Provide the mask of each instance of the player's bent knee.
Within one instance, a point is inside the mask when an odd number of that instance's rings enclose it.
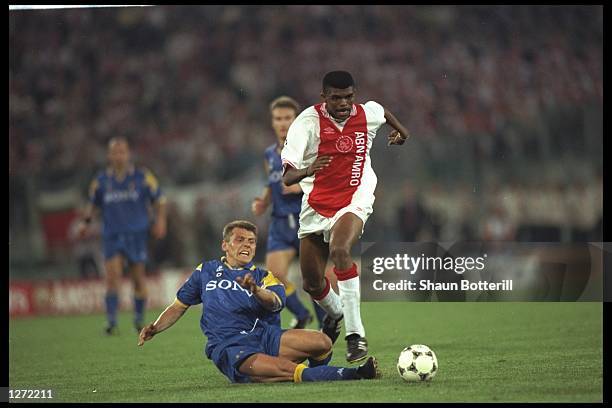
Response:
[[[342,267],[347,264],[351,264],[352,262],[350,253],[350,249],[345,246],[335,246],[330,248],[330,257],[335,265]]]
[[[119,287],[120,280],[118,277],[112,276],[107,276],[105,280],[107,290],[117,290]]]
[[[325,287],[325,285],[321,282],[317,280],[307,279],[308,278],[303,278],[303,290],[312,296],[316,296],[315,297],[319,295],[324,291]]]
[[[251,376],[260,376],[265,377],[268,373],[260,373],[261,369],[260,363],[258,360],[259,354],[253,354],[248,357],[242,362],[238,368],[238,371],[244,374]],[[263,367],[265,367],[265,363],[263,363]]]
[[[134,286],[134,290],[137,294],[144,295],[145,295],[147,291],[146,282],[144,279],[134,279],[133,282]]]
[[[332,350],[333,344],[330,338],[325,334],[321,332],[316,332],[317,336],[316,345],[317,345],[317,349],[315,354],[318,355],[324,354]]]
[[[147,293],[146,289],[135,289],[134,291],[134,295],[138,298],[145,298],[145,300],[148,296],[148,291]]]

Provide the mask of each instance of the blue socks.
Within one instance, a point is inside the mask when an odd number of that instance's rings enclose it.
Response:
[[[292,291],[294,292],[286,297],[286,306],[288,310],[295,315],[298,320],[304,319],[308,316],[309,312],[302,303],[297,295],[297,291]]]
[[[330,366],[316,366],[318,367],[303,368],[299,374],[300,368],[296,369],[296,372],[294,380],[306,382],[324,381],[347,380],[354,380],[360,378],[357,374],[357,368],[338,367]]]
[[[308,360],[309,364],[309,368],[326,365],[331,361],[333,353],[330,351],[328,355],[322,358],[318,359],[310,358],[309,356]]]
[[[117,323],[116,318],[118,306],[118,294],[115,292],[108,292],[105,297],[105,301],[107,317],[108,323],[110,327],[115,327]]]
[[[144,317],[145,306],[146,302],[146,298],[144,298],[134,297],[134,324],[139,327],[143,325],[142,324]]]
[[[117,324],[117,314],[119,306],[119,298],[117,292],[108,292],[105,297],[105,302],[107,318],[108,323],[110,327],[115,327]],[[146,302],[146,298],[142,298],[134,297],[134,322],[136,326],[141,326],[144,319],[144,315]]]
[[[319,329],[321,329],[323,325],[323,321],[326,315],[326,312],[313,298],[312,301],[317,318],[319,327]]]

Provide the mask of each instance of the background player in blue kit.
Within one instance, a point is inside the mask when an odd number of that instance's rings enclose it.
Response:
[[[89,191],[89,203],[85,209],[83,219],[79,227],[79,235],[84,235],[95,213],[101,212],[103,220],[103,238],[106,278],[106,291],[105,302],[108,324],[105,330],[108,335],[116,332],[117,321],[116,316],[119,304],[118,291],[124,265],[127,261],[134,286],[134,325],[139,332],[142,328],[147,294],[145,282],[145,264],[147,260],[147,245],[150,228],[154,238],[161,239],[166,235],[166,218],[165,199],[155,177],[149,170],[137,168],[130,162],[130,149],[126,139],[119,137],[111,139],[108,145],[108,159],[110,166],[99,173],[91,183]],[[151,205],[155,213],[155,220],[151,228],[150,217]]]
[[[155,322],[143,327],[137,344],[141,346],[155,335],[172,326],[191,305],[204,304],[199,326],[208,339],[204,353],[230,381],[234,383],[291,381],[295,382],[370,379],[380,376],[375,358],[371,357],[362,365],[356,368],[344,368],[328,366],[332,352],[332,342],[323,332],[304,329],[281,330],[280,325],[280,313],[286,302],[284,285],[270,272],[251,263],[256,251],[257,229],[251,222],[238,220],[224,226],[221,249],[226,253],[221,259],[202,262],[178,291],[174,302],[163,311]],[[310,366],[301,363],[307,359]]]
[[[288,279],[288,272],[291,262],[299,252],[300,242],[297,236],[299,225],[299,215],[301,210],[302,190],[298,184],[288,187],[283,184],[282,179],[283,168],[280,153],[285,141],[289,127],[300,111],[300,106],[294,99],[287,96],[280,96],[270,103],[271,124],[276,134],[277,142],[270,146],[265,151],[264,167],[268,178],[268,182],[261,196],[254,199],[252,203],[252,212],[257,216],[264,214],[267,208],[272,205],[271,221],[268,236],[266,260],[266,266],[285,285],[287,296],[287,308],[296,317],[290,326],[297,329],[306,327],[312,320],[312,316],[300,300],[294,286]],[[314,306],[320,325],[326,312],[313,301]]]

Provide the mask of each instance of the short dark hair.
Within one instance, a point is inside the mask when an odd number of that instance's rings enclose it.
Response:
[[[236,220],[231,222],[224,226],[223,231],[223,241],[229,242],[230,237],[232,233],[235,228],[241,228],[253,232],[257,237],[257,226],[249,221],[243,220]]]
[[[339,89],[345,89],[351,86],[355,86],[354,80],[352,76],[349,72],[345,71],[331,71],[326,74],[323,79],[322,83],[323,91],[331,87]]]
[[[300,104],[292,98],[287,96],[280,96],[272,101],[269,106],[270,112],[277,108],[290,108],[295,110],[296,117],[300,110]]]

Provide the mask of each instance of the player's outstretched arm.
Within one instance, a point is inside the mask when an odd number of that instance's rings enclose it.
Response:
[[[241,287],[250,291],[255,297],[258,302],[265,308],[270,311],[275,312],[281,309],[282,304],[280,299],[277,294],[267,289],[258,286],[255,280],[251,274],[247,273],[243,278],[237,276],[236,281]]]
[[[251,208],[252,212],[255,216],[259,216],[264,214],[271,202],[271,191],[270,187],[265,187],[260,197],[255,197],[252,202]]]
[[[259,197],[255,197],[252,202],[251,209],[254,215],[257,216],[263,215],[266,210],[271,202],[271,190],[269,186],[266,186],[263,191],[262,195]],[[266,176],[269,176],[270,169],[269,168],[268,161],[264,159],[264,169]]]
[[[166,200],[163,196],[154,202],[155,217],[155,221],[152,230],[153,236],[157,239],[162,239],[165,237],[167,230],[167,217]]]
[[[150,340],[157,334],[171,327],[175,322],[179,320],[188,308],[189,306],[185,305],[176,299],[172,304],[167,307],[160,315],[154,323],[150,323],[142,329],[139,335],[138,346],[142,346],[144,342]]]
[[[385,108],[384,109],[384,114],[386,121],[391,127],[395,129],[388,137],[388,145],[401,145],[407,140],[410,135],[409,131],[399,121],[394,115]]]
[[[321,170],[329,166],[332,160],[332,156],[323,155],[316,158],[316,159],[311,165],[306,168],[302,169],[296,169],[287,164],[285,167],[285,171],[283,175],[283,182],[286,186],[290,186],[299,182],[303,179],[307,177],[311,176]]]

